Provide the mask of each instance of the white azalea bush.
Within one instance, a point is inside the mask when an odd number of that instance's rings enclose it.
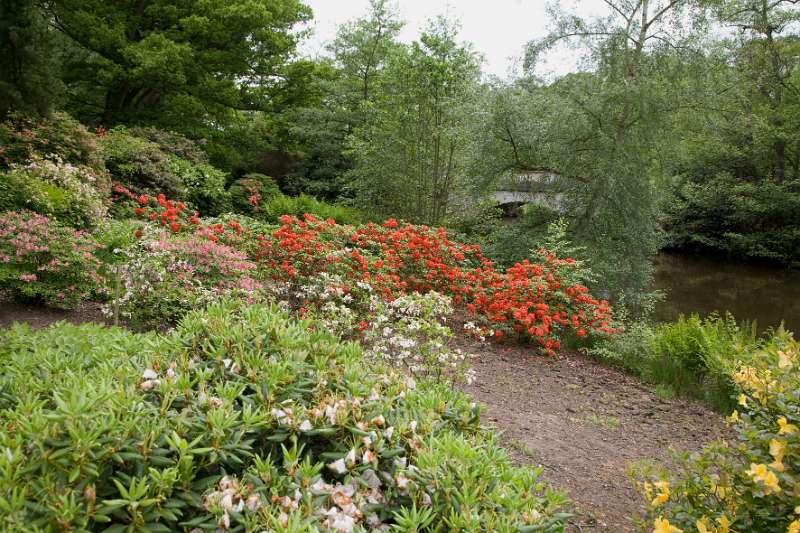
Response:
[[[340,342],[319,323],[292,320],[279,308],[221,301],[189,314],[171,334],[142,334],[91,324],[78,326],[62,323],[34,332],[22,324],[0,334],[0,531],[287,531],[298,532],[395,530],[400,531],[564,531],[563,495],[545,488],[536,470],[513,467],[494,437],[480,428],[478,407],[450,387],[430,380],[415,380],[380,365],[365,365],[359,345]]]
[[[453,311],[451,298],[435,292],[420,294],[415,292],[398,298],[389,302],[376,298],[372,300],[373,318],[365,329],[363,341],[368,355],[372,357],[406,369],[418,377],[432,377],[440,381],[447,378],[463,379],[470,384],[475,378],[475,373],[469,366],[469,357],[457,349],[451,349],[446,342],[452,335],[450,328],[446,326],[446,321]]]

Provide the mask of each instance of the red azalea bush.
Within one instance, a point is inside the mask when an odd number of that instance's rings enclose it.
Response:
[[[592,297],[585,286],[575,280],[577,265],[575,260],[558,258],[544,249],[538,251],[539,262],[523,261],[502,272],[480,253],[479,247],[450,240],[445,230],[399,223],[393,218],[380,225],[370,223],[359,227],[338,224],[331,219],[321,220],[307,213],[302,219],[287,215],[280,217],[280,227],[257,237],[258,246],[244,245],[242,235],[249,233],[236,219],[226,223],[204,224],[181,205],[160,197],[137,197],[136,215],[158,223],[174,232],[194,231],[215,242],[229,243],[239,249],[246,249],[266,270],[266,276],[299,288],[320,272],[333,273],[346,281],[343,291],[356,290],[357,285],[367,284],[386,300],[392,300],[404,294],[435,291],[451,297],[456,304],[465,303],[468,312],[483,320],[495,330],[495,338],[512,331],[537,343],[548,353],[554,353],[564,333],[569,331],[580,337],[593,333],[610,334],[611,309],[607,301]]]
[[[42,300],[47,305],[62,308],[73,308],[100,286],[102,280],[99,274],[100,261],[94,256],[94,251],[100,247],[89,235],[61,225],[44,216],[28,211],[17,212],[11,211],[0,214],[0,287],[10,290],[13,295]]]

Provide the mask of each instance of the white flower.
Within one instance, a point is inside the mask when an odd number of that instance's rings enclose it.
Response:
[[[345,459],[347,464],[354,464],[356,463],[356,459],[357,453],[355,448],[349,451]]]
[[[141,389],[145,391],[150,391],[153,387],[161,385],[160,384],[160,380],[156,379],[145,380],[141,385]]]
[[[397,487],[401,490],[405,490],[407,488],[409,479],[405,477],[404,474],[401,473],[397,475],[396,482]]]
[[[347,470],[344,458],[335,461],[327,465],[329,469],[330,469],[339,474],[344,474]]]
[[[245,504],[249,510],[254,512],[258,510],[261,505],[261,499],[259,495],[254,493],[249,496],[248,497]]]
[[[158,374],[153,370],[149,368],[143,372],[142,378],[146,380],[154,380],[158,378]]]
[[[324,493],[332,491],[332,486],[320,479],[310,487],[310,491],[317,492],[322,492]]]
[[[392,436],[394,431],[394,427],[392,425],[385,430],[384,435],[386,438],[387,439],[391,439]]]
[[[298,428],[302,431],[310,431],[314,428],[309,420],[304,420]]]

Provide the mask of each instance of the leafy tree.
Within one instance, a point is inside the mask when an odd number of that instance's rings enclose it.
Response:
[[[501,115],[493,120],[504,127],[495,134],[498,153],[511,168],[521,170],[533,166],[550,168],[564,178],[566,196],[562,207],[571,220],[572,235],[589,249],[599,278],[612,295],[622,297],[635,309],[646,307],[641,299],[651,280],[651,256],[659,249],[660,235],[658,224],[658,178],[661,163],[658,150],[672,110],[682,98],[681,86],[676,85],[697,52],[696,34],[686,22],[696,20],[687,0],[606,0],[610,16],[587,20],[557,7],[551,8],[552,32],[544,39],[530,43],[526,55],[526,70],[532,76],[539,54],[562,41],[575,41],[585,47],[591,72],[570,74],[543,88],[529,80],[525,86],[510,89],[506,94],[517,101],[523,100],[526,91],[542,102],[541,112],[526,106],[532,128],[514,108],[501,105]]]
[[[385,0],[371,0],[369,14],[340,26],[335,38],[328,47],[331,57],[328,71],[320,70],[319,86],[323,95],[317,105],[292,108],[284,114],[293,154],[298,160],[285,179],[284,189],[291,193],[303,192],[330,199],[350,195],[342,176],[352,168],[352,159],[346,154],[347,136],[364,121],[364,106],[374,96],[373,89],[377,84],[389,55],[398,45],[396,38],[403,24],[398,18],[395,7]]]
[[[385,0],[370,0],[370,11],[367,17],[354,20],[341,26],[336,37],[327,49],[332,52],[335,64],[340,70],[344,83],[344,87],[357,95],[357,100],[368,101],[376,78],[390,53],[397,46],[396,37],[404,24],[398,19],[395,7]]]
[[[48,27],[47,19],[35,0],[0,0],[0,120],[4,119],[9,112],[13,110],[31,115],[48,113],[59,101],[63,88],[61,83],[58,69],[60,65],[53,46],[53,36]]]
[[[708,2],[719,23],[736,30],[735,36],[727,41],[728,59],[734,66],[735,80],[739,94],[745,98],[744,104],[737,111],[753,118],[751,130],[754,140],[759,141],[767,148],[769,167],[767,171],[776,181],[783,181],[787,176],[787,163],[792,159],[795,178],[800,161],[800,136],[796,133],[800,124],[798,114],[800,102],[800,75],[797,68],[800,63],[800,43],[796,31],[796,25],[800,20],[800,11],[795,0],[713,0]]]
[[[97,118],[106,126],[124,122],[165,120],[164,114],[203,121],[209,116],[221,117],[232,109],[247,110],[265,109],[292,88],[299,67],[289,65],[298,36],[292,29],[294,25],[310,18],[311,11],[298,0],[212,0],[200,2],[169,2],[162,0],[56,0],[47,4],[49,16],[56,27],[88,53],[68,66],[75,77],[97,84],[75,98],[94,100],[103,107]]]
[[[411,46],[398,48],[388,59],[386,68],[370,103],[365,123],[353,132],[351,146],[355,164],[351,177],[360,202],[373,208],[380,213],[433,224],[441,222],[452,208],[458,186],[466,177],[467,126],[469,105],[475,98],[479,72],[479,61],[470,49],[456,42],[456,27],[440,17]]]

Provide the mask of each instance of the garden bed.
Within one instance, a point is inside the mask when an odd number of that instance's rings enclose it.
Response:
[[[577,514],[570,523],[570,530],[608,532],[634,531],[629,518],[643,504],[626,475],[629,465],[640,460],[669,460],[668,447],[694,451],[723,433],[723,418],[700,404],[679,400],[662,400],[638,380],[577,353],[564,351],[554,357],[537,355],[531,347],[507,343],[479,343],[457,334],[452,343],[466,352],[478,355],[472,362],[477,374],[476,383],[462,388],[486,406],[485,420],[504,432],[503,442],[519,465],[543,466],[543,479],[555,488],[566,490],[575,504]],[[74,323],[105,322],[98,304],[86,303],[71,312],[18,303],[0,296],[0,328],[5,328],[15,321],[24,322],[37,329],[62,320]]]

